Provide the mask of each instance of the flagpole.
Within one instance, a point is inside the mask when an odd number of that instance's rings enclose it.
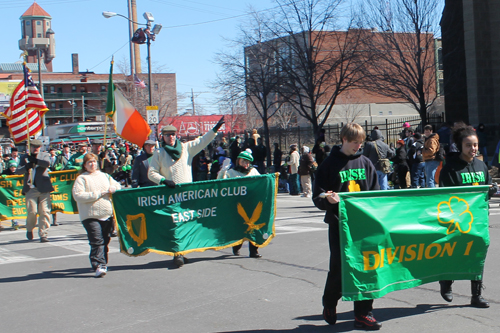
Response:
[[[107,134],[107,130],[108,116],[107,114],[108,110],[106,110],[105,117],[105,124],[104,133],[103,144],[104,152],[105,152],[104,156],[106,155]],[[111,84],[112,85],[108,84],[108,101],[107,101],[109,104],[109,89],[110,89],[114,90],[114,86],[112,83],[112,67],[114,63],[114,54],[112,57],[111,63],[110,76],[110,80]],[[104,167],[104,158],[101,161],[101,171]]]
[[[25,107],[26,120],[27,128],[27,152],[29,155],[30,151],[30,139],[29,120],[29,113],[27,108],[26,107],[26,101],[28,96],[27,77],[27,73],[26,62],[23,63],[24,75],[24,79],[25,97],[25,101],[24,99]]]
[[[26,66],[26,62],[24,62],[23,65],[24,80],[25,96],[24,103],[26,117],[27,131],[27,154],[29,155],[31,154],[30,145],[29,113],[29,111],[27,107],[26,106],[26,102],[28,98],[28,88],[27,83],[28,77],[27,72],[28,74],[28,69]],[[30,187],[33,183],[33,178],[32,180],[33,174],[31,167],[28,171],[28,175],[27,182]]]

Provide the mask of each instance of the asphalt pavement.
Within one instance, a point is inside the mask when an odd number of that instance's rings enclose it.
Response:
[[[141,257],[129,257],[119,252],[117,238],[112,240],[108,274],[103,278],[97,279],[93,277],[88,258],[89,247],[84,230],[77,215],[57,214],[61,225],[49,229],[50,243],[39,243],[35,229],[35,241],[30,242],[25,239],[25,229],[13,231],[6,220],[1,223],[6,229],[0,233],[0,332],[244,332],[347,332],[353,330],[353,302],[339,302],[337,324],[331,327],[323,321],[321,299],[328,269],[329,255],[327,237],[327,225],[323,223],[323,213],[313,206],[311,199],[279,194],[276,224],[276,236],[268,246],[260,249],[261,259],[249,258],[247,244],[241,249],[242,256],[233,256],[231,249],[190,254],[188,264],[177,270],[170,257],[152,253]],[[454,282],[454,302],[448,303],[441,298],[437,282],[406,290],[390,293],[374,302],[374,315],[383,325],[382,332],[500,332],[500,288],[499,283],[500,267],[497,263],[500,252],[500,199],[494,198],[490,203],[490,232],[491,244],[486,262],[483,295],[490,303],[490,309],[478,309],[470,307],[470,284],[467,280]]]

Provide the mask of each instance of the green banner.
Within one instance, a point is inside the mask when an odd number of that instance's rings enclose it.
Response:
[[[429,189],[340,193],[340,232],[342,255],[342,294],[344,300],[362,300],[378,298],[390,292],[414,287],[427,283],[442,280],[478,280],[482,278],[483,269],[489,243],[488,218],[488,186],[469,186]]]
[[[274,226],[278,178],[276,174],[255,176],[181,184],[173,188],[162,186],[120,190],[113,194],[113,203],[116,220],[119,227],[119,234],[122,252],[131,256],[138,256],[153,252],[170,255],[211,250],[218,250],[239,244],[247,240],[260,247],[267,245],[275,235]]]
[[[23,181],[24,175],[15,175],[13,176],[2,176],[0,179],[0,220],[18,219],[27,217],[26,202],[25,197],[22,193]],[[54,190],[51,194],[52,206],[51,213],[59,212],[67,214],[78,214],[77,206],[72,196],[72,189],[74,181],[78,175],[78,170],[69,170],[65,171],[57,171],[49,173]]]

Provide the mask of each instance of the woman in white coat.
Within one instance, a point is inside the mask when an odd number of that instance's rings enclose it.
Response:
[[[108,245],[110,241],[110,234],[113,228],[113,210],[110,195],[121,188],[119,183],[107,174],[100,171],[98,167],[98,157],[92,153],[87,153],[84,157],[81,173],[76,179],[73,188],[73,197],[77,203],[81,221],[87,232],[89,243],[91,248],[89,256],[92,268],[96,272],[95,277],[101,277],[105,276],[107,272],[108,252]]]

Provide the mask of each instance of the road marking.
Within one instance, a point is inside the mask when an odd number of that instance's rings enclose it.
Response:
[[[326,214],[324,213],[314,213],[306,216],[293,216],[285,217],[275,218],[275,221],[284,220],[289,220],[304,219],[308,219],[320,216],[324,216]]]
[[[288,234],[293,234],[309,232],[320,231],[324,231],[328,228],[307,227],[299,226],[275,226],[276,234],[276,235],[280,235],[280,236]]]
[[[29,261],[36,258],[16,253],[17,252],[10,251],[3,248],[0,248],[0,264],[14,263],[18,262],[22,262]]]

